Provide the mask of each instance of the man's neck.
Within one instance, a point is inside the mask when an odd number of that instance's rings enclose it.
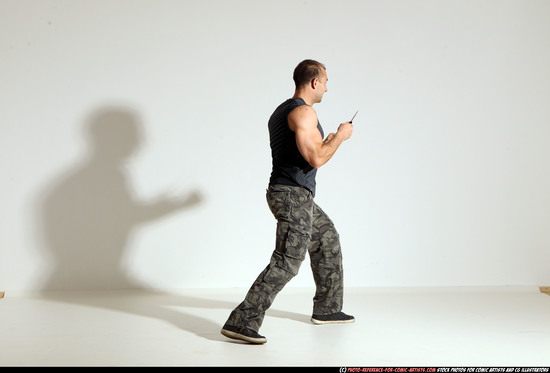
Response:
[[[296,90],[293,97],[291,98],[302,98],[307,105],[312,106],[314,103],[313,97],[305,90],[301,89],[296,89]]]

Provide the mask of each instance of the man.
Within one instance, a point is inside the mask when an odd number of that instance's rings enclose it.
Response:
[[[343,323],[354,322],[354,318],[341,312],[343,300],[343,283],[342,260],[339,237],[332,222],[313,200],[315,193],[317,169],[329,161],[341,144],[351,136],[353,127],[351,122],[341,123],[336,133],[330,133],[323,142],[323,131],[312,105],[320,102],[327,89],[328,76],[324,65],[314,60],[305,60],[295,68],[293,76],[296,87],[294,96],[280,105],[271,116],[268,124],[272,157],[272,171],[266,198],[270,209],[277,220],[276,246],[269,264],[254,282],[242,303],[233,310],[221,331],[224,336],[257,344],[267,343],[266,338],[258,334],[266,311],[278,293],[296,274],[308,251],[316,289],[311,321],[316,324]]]

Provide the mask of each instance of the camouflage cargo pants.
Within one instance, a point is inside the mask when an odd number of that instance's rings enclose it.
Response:
[[[341,311],[343,300],[343,275],[341,249],[338,234],[332,221],[313,200],[312,194],[304,188],[284,185],[269,186],[266,197],[270,209],[277,220],[276,245],[269,264],[256,279],[242,303],[234,309],[226,323],[239,328],[248,328],[258,331],[262,323],[266,310],[270,307],[276,296],[297,273],[308,251],[316,289],[313,307],[313,314],[326,315]]]

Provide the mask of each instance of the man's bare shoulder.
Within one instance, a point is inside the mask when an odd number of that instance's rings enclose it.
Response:
[[[291,130],[296,131],[296,129],[306,127],[317,126],[317,115],[313,107],[306,105],[302,105],[292,110],[288,116],[288,120]]]

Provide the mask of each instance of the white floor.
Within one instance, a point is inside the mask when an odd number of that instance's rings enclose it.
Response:
[[[313,289],[286,288],[279,295],[266,317],[260,333],[268,338],[266,345],[249,345],[226,339],[219,332],[229,313],[244,295],[246,289],[216,290],[185,290],[167,293],[150,293],[139,291],[89,292],[54,292],[37,295],[6,295],[0,302],[0,366],[356,366],[364,367],[427,366],[550,366],[550,295],[541,294],[536,288],[499,288],[355,289],[347,289],[344,311],[356,316],[355,324],[318,326],[309,322]]]

